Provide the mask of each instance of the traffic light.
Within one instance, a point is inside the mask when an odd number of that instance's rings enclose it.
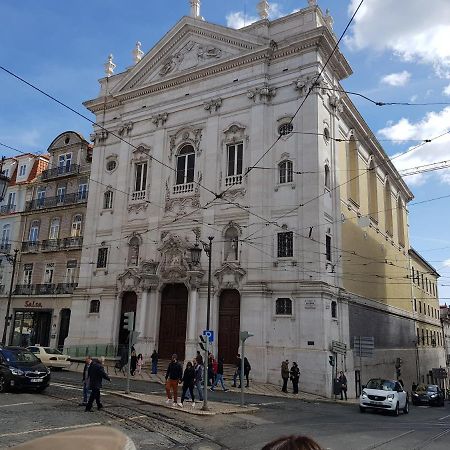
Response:
[[[134,327],[134,321],[135,313],[133,312],[126,312],[125,314],[124,312],[123,324],[123,328],[124,330],[133,331]]]
[[[206,337],[202,335],[199,336],[200,340],[199,345],[202,350],[206,352]]]
[[[329,364],[332,366],[336,365],[335,364],[335,357],[334,355],[330,355],[329,358]]]

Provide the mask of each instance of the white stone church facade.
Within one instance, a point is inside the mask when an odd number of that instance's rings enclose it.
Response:
[[[338,156],[334,136],[350,135],[353,126],[346,121],[338,95],[325,87],[338,86],[352,71],[339,49],[332,54],[336,41],[330,21],[312,1],[310,6],[288,16],[269,22],[262,7],[261,20],[238,31],[203,21],[196,12],[180,20],[145,56],[137,47],[134,66],[114,76],[112,58],[106,66],[107,76],[101,80],[101,95],[85,104],[102,127],[95,127],[92,168],[90,188],[79,284],[73,299],[70,330],[65,346],[101,344],[125,345],[127,335],[121,330],[125,311],[136,311],[136,330],[141,333],[136,350],[148,356],[156,347],[163,359],[175,352],[183,359],[195,357],[199,336],[206,327],[208,258],[203,251],[199,265],[192,261],[191,249],[212,236],[211,328],[215,331],[214,353],[230,364],[239,350],[239,330],[246,330],[254,335],[245,344],[254,380],[278,382],[282,359],[299,362],[303,389],[330,396],[333,373],[329,361],[331,341],[349,342],[348,301],[343,294],[339,250],[342,243]],[[310,95],[306,95],[331,53],[330,61]],[[407,187],[398,181],[398,189],[408,195]],[[352,370],[352,359],[349,355],[346,368]]]

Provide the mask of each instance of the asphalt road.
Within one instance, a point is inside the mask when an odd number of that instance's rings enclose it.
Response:
[[[394,417],[381,413],[360,413],[358,407],[323,403],[310,403],[299,400],[260,396],[249,396],[248,401],[259,406],[258,412],[250,414],[221,415],[210,417],[191,416],[177,411],[143,404],[107,394],[103,400],[106,409],[99,412],[85,413],[83,408],[78,406],[80,399],[79,374],[65,372],[52,374],[52,385],[45,394],[25,393],[12,393],[0,394],[0,448],[6,448],[49,433],[96,424],[112,425],[129,435],[140,449],[180,448],[197,450],[220,449],[260,449],[266,443],[280,435],[305,434],[314,438],[325,448],[335,450],[402,449],[450,449],[450,403],[444,407],[411,407],[411,414]],[[163,392],[163,387],[158,384],[133,380],[133,390],[141,392]],[[210,395],[214,400],[239,402],[239,394],[218,392]],[[113,380],[110,386],[107,382],[105,388],[120,389],[124,387],[121,380]]]

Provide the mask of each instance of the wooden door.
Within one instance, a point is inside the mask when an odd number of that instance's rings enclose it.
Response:
[[[184,360],[185,354],[186,327],[187,323],[188,294],[187,288],[182,284],[170,284],[165,287],[162,293],[161,300],[161,307],[158,349],[159,357],[163,359],[169,359],[175,352],[180,360]]]
[[[223,357],[226,364],[231,364],[235,363],[239,348],[240,316],[240,293],[236,290],[223,290],[220,296],[219,303],[219,321],[218,344],[218,356]]]

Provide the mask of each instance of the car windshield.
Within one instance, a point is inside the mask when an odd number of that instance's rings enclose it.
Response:
[[[395,383],[391,381],[387,380],[379,379],[371,379],[368,383],[366,387],[369,389],[381,390],[388,391],[394,391],[395,389]]]
[[[27,350],[15,349],[4,349],[3,352],[5,358],[7,362],[18,362],[35,363],[39,361],[37,357],[34,354]]]
[[[427,389],[428,392],[437,392],[437,387],[435,386],[428,386]]]
[[[62,354],[59,350],[51,348],[49,348],[45,347],[44,349],[47,354],[49,354],[62,355]]]

